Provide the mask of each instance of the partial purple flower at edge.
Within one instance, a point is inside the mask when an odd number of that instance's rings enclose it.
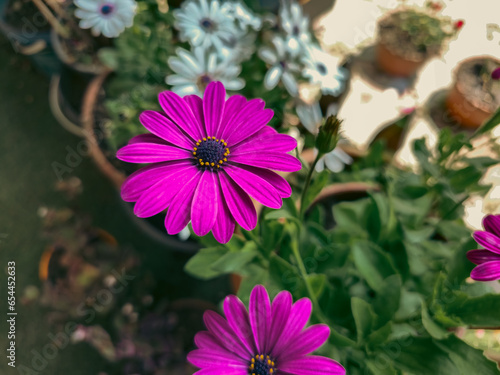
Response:
[[[226,92],[222,82],[212,82],[207,86],[203,99],[193,94],[182,98],[169,90],[159,94],[159,102],[164,112],[146,111],[140,115],[141,124],[153,134],[138,135],[117,152],[117,158],[123,161],[149,165],[130,175],[122,186],[121,195],[126,202],[135,202],[134,213],[141,218],[153,216],[169,208],[164,221],[168,234],[177,234],[191,221],[194,233],[200,237],[212,232],[217,241],[225,243],[231,239],[236,223],[246,230],[252,230],[257,224],[257,214],[250,196],[265,206],[277,209],[282,206],[282,199],[291,196],[291,187],[285,179],[273,171],[294,172],[301,169],[301,161],[287,153],[297,147],[296,140],[288,135],[279,134],[267,124],[273,116],[272,109],[264,109],[265,103],[262,99],[247,100],[243,96],[235,95],[226,100]]]
[[[467,258],[472,262],[478,266],[471,271],[471,278],[478,281],[487,281],[500,280],[500,215],[488,215],[483,220],[483,226],[486,231],[476,231],[473,236],[477,243],[486,249],[480,249],[472,250],[467,253]]]
[[[325,357],[308,355],[320,347],[329,338],[330,330],[328,326],[319,324],[304,329],[309,319],[312,309],[311,301],[305,297],[294,304],[290,293],[286,291],[280,292],[271,303],[266,289],[259,284],[252,290],[248,313],[242,301],[233,295],[226,297],[224,304],[225,319],[213,311],[205,311],[204,320],[208,331],[199,332],[195,337],[195,343],[198,348],[188,354],[187,360],[201,369],[194,375],[278,375],[282,374],[297,375],[345,375],[345,369],[338,362]]]

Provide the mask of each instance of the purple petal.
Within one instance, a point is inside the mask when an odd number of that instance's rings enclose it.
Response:
[[[219,185],[219,195],[217,211],[217,218],[212,230],[215,239],[220,243],[226,244],[231,238],[234,232],[235,228],[235,220],[232,215],[227,205],[224,200],[224,195]]]
[[[219,196],[219,190],[217,174],[214,172],[207,170],[203,172],[194,196],[191,209],[191,215],[192,227],[195,234],[199,236],[203,236],[210,232],[216,221]]]
[[[239,153],[236,155],[231,154],[230,161],[236,163],[257,167],[270,169],[278,171],[289,172],[295,172],[300,170],[302,166],[301,162],[295,157],[286,153],[272,152],[267,152],[263,153],[258,150],[243,153]]]
[[[219,367],[215,368],[208,368],[200,370],[194,373],[193,375],[221,375],[221,371]],[[248,373],[247,368],[239,369],[241,368],[232,368],[228,369],[224,369],[224,375],[248,375]]]
[[[495,235],[488,232],[482,231],[476,231],[473,235],[474,238],[480,245],[493,252],[496,253],[500,254],[500,238]]]
[[[232,215],[238,224],[245,230],[252,230],[255,228],[257,221],[257,216],[254,204],[246,192],[235,183],[232,179],[228,177],[226,173],[224,172],[219,173],[219,179],[224,197],[223,197]]]
[[[233,331],[226,320],[218,314],[213,311],[206,311],[203,318],[206,326],[212,335],[218,338],[219,342],[223,344],[224,348],[241,359],[248,361],[254,353],[249,353],[247,349]]]
[[[161,144],[147,143],[133,143],[125,146],[118,150],[116,156],[120,160],[132,163],[152,163],[191,158],[191,154],[189,151],[175,147]]]
[[[292,189],[290,185],[286,179],[276,173],[271,171],[267,169],[258,168],[254,167],[246,166],[243,168],[259,176],[270,183],[278,192],[281,198],[286,198],[290,197],[292,193]]]
[[[319,324],[310,327],[305,330],[294,340],[286,347],[277,359],[280,363],[284,363],[295,358],[301,357],[313,352],[323,345],[327,340],[330,334],[330,329],[327,325]]]
[[[164,91],[159,94],[159,102],[168,117],[178,126],[194,140],[198,140],[202,137],[199,131],[201,127],[197,119],[196,119],[187,103],[179,96],[173,92],[169,91]]]
[[[167,230],[167,233],[171,235],[176,234],[183,230],[190,221],[191,206],[193,198],[201,176],[201,172],[198,170],[194,177],[185,184],[178,192],[172,200],[165,219],[165,226]]]
[[[194,147],[194,143],[181,131],[179,127],[169,120],[163,115],[155,111],[148,111],[142,112],[139,118],[143,126],[148,130],[155,135],[176,146],[190,150]]]
[[[213,350],[205,349],[198,349],[190,352],[187,357],[187,360],[195,366],[201,368],[216,368],[220,371],[221,368],[228,369],[234,368],[239,369],[243,369],[247,367],[247,365],[244,361],[233,354],[226,351]]]
[[[139,143],[156,143],[161,144],[172,145],[168,142],[167,142],[163,139],[153,134],[141,134],[131,138],[128,142],[129,146],[130,144]]]
[[[284,372],[296,375],[345,375],[346,372],[342,365],[331,359],[318,356],[309,356],[288,361],[283,364],[279,364],[278,368],[279,372]]]
[[[269,350],[274,347],[278,339],[281,335],[286,324],[288,320],[292,305],[293,299],[291,293],[287,291],[283,291],[278,293],[274,299],[271,306],[271,312],[272,322],[270,331],[268,339],[268,346]]]
[[[184,165],[181,169],[178,168],[172,173],[167,174],[163,179],[159,181],[143,192],[134,207],[134,214],[141,218],[149,217],[158,214],[167,208],[174,197],[186,183],[187,183],[198,173],[198,169],[192,165]]]
[[[206,132],[208,136],[215,136],[220,125],[222,117],[224,112],[225,100],[226,92],[224,86],[221,82],[211,82],[207,87],[204,94],[203,105],[203,109],[205,122]]]
[[[242,301],[238,297],[231,295],[224,300],[224,313],[227,319],[229,325],[246,349],[251,358],[257,351],[256,349],[248,313]]]
[[[215,136],[220,139],[220,138],[224,139],[223,134],[229,134],[230,128],[234,123],[241,110],[247,102],[246,98],[240,95],[233,95],[226,101],[224,109],[224,113],[219,127]]]
[[[196,334],[194,340],[196,346],[200,349],[210,348],[220,346],[219,342],[210,332],[206,331],[201,331]]]
[[[488,250],[478,249],[474,250],[472,250],[467,252],[467,258],[473,263],[477,265],[487,262],[492,261],[500,261],[500,254],[494,253]]]
[[[252,99],[244,104],[242,107],[237,108],[235,107],[235,111],[230,119],[226,122],[224,121],[221,126],[221,134],[220,138],[224,139],[227,141],[232,133],[249,119],[256,115],[257,111],[262,111],[266,103],[261,99]]]
[[[237,144],[251,136],[267,125],[267,124],[272,118],[274,114],[274,111],[270,109],[265,109],[256,112],[246,118],[238,124],[235,125],[234,130],[227,138],[227,142],[231,144]]]
[[[483,226],[485,230],[497,236],[498,237],[500,237],[500,215],[487,215],[483,220]]]
[[[234,182],[242,188],[245,192],[264,205],[271,208],[277,209],[282,206],[282,200],[277,190],[268,182],[259,176],[245,169],[232,165],[226,165],[223,170],[232,178]]]
[[[500,261],[491,261],[479,265],[472,270],[471,274],[471,278],[478,281],[489,281],[500,280]]]
[[[267,154],[267,151],[278,152],[289,152],[297,147],[297,142],[295,138],[285,134],[265,134],[258,136],[254,136],[247,138],[236,146],[231,148],[231,154],[236,155],[243,153],[253,152],[257,150],[264,150]]]
[[[311,301],[307,298],[302,298],[293,305],[291,309],[289,318],[281,336],[279,338],[271,353],[274,357],[278,357],[284,348],[298,336],[309,320],[312,309]]]
[[[190,161],[172,161],[162,163],[154,164],[144,167],[134,172],[129,176],[127,178],[121,187],[121,196],[124,201],[129,202],[133,202],[137,201],[142,193],[150,187],[167,176],[193,163]]]
[[[271,305],[267,291],[262,285],[258,285],[253,288],[250,296],[249,309],[250,322],[257,350],[257,353],[263,354],[267,353],[266,343],[271,324]]]
[[[205,128],[204,116],[203,111],[203,100],[199,96],[195,95],[188,95],[183,98],[186,103],[188,104],[193,114],[197,120],[198,132],[202,138],[207,136]]]

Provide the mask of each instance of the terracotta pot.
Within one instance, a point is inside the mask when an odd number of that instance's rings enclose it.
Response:
[[[424,64],[427,60],[409,60],[394,53],[387,48],[384,44],[379,41],[376,46],[376,51],[375,51],[377,63],[380,69],[386,73],[393,76],[402,77],[410,77],[416,74],[416,73]]]
[[[488,111],[483,108],[478,107],[469,101],[464,94],[464,89],[458,80],[454,84],[449,92],[446,101],[446,107],[451,117],[465,127],[475,129],[482,125],[493,113]]]

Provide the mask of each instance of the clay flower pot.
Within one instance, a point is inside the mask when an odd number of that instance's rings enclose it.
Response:
[[[481,56],[468,59],[461,63],[456,70],[455,75],[455,80],[450,90],[446,99],[446,107],[451,117],[463,126],[467,128],[477,128],[483,124],[494,112],[497,107],[500,106],[500,85],[492,86],[485,85],[481,80],[481,74],[491,75],[491,71],[495,66],[500,67],[500,60],[487,56]],[[487,72],[480,72],[483,66]]]
[[[401,56],[391,51],[386,45],[379,41],[376,47],[376,57],[379,68],[386,73],[393,76],[402,77],[410,77],[416,74],[417,71],[423,66],[426,61],[425,59],[419,60],[411,60]]]

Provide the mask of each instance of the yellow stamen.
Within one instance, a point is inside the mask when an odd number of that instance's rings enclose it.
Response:
[[[193,155],[196,155],[196,152],[193,152]]]
[[[210,165],[213,167],[215,164],[212,162]]]

